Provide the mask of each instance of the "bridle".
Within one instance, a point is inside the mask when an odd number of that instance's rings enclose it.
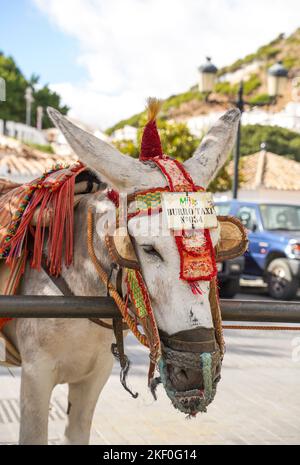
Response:
[[[105,240],[108,251],[113,263],[117,264],[124,274],[127,287],[127,293],[124,300],[121,292],[112,284],[106,271],[96,256],[93,243],[94,230],[92,209],[88,209],[87,244],[89,256],[101,281],[107,289],[109,294],[114,300],[120,311],[124,321],[139,341],[150,349],[150,362],[148,376],[149,385],[153,377],[156,366],[162,354],[161,341],[169,342],[173,337],[158,330],[148,291],[137,259],[133,260],[134,252],[130,260],[125,260],[115,246],[114,238],[111,234],[107,234]],[[161,196],[163,192],[170,191],[184,192],[193,191],[205,191],[202,187],[195,186],[191,178],[179,162],[164,156],[163,159],[153,159],[164,175],[168,183],[167,188],[157,188],[132,194],[128,197],[127,206],[134,205],[134,210],[130,209],[128,215],[126,211],[126,231],[128,221],[135,216],[150,215],[162,212]],[[212,246],[210,235],[206,229],[205,236],[207,247],[206,252],[209,256],[212,267],[208,276],[205,274],[196,279],[208,279],[210,283],[210,289],[215,295],[216,310],[213,316],[214,325],[213,336],[216,336],[220,352],[224,354],[224,344],[216,281],[215,251]],[[185,335],[177,334],[173,340],[179,349],[187,351],[192,347],[194,352],[202,352],[206,348],[211,353],[217,348],[214,338],[210,337],[210,341],[199,341],[199,332],[191,330],[191,336],[188,330]],[[119,197],[117,191],[108,191],[108,198],[113,201],[116,207],[117,224],[115,229],[119,228],[119,218],[124,212],[120,212]],[[176,237],[176,242],[181,258],[180,278],[186,279],[184,273],[183,261],[186,250]],[[188,281],[193,292],[197,293],[197,283]],[[199,255],[195,254],[188,255],[195,264]],[[128,243],[128,247],[132,246],[128,232],[124,238]],[[139,324],[143,329],[143,334],[139,328]],[[132,305],[129,309],[129,298]],[[194,337],[197,333],[198,340]],[[193,340],[191,344],[190,335]]]

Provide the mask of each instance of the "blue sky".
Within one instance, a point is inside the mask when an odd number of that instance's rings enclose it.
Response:
[[[78,46],[76,39],[70,37],[63,32],[42,13],[31,0],[0,0],[0,49],[6,54],[11,54],[15,59],[28,79],[33,72],[40,74],[42,83],[65,80],[77,82],[84,77],[86,73],[84,69],[76,63],[76,57]]]
[[[50,83],[51,87],[62,95],[63,101],[71,107],[71,116],[98,127],[104,128],[143,109],[146,98],[151,94],[164,99],[172,94],[185,91],[197,81],[197,67],[203,62],[206,55],[211,55],[215,64],[220,67],[256,50],[260,46],[275,38],[281,32],[290,33],[300,26],[300,0],[99,0],[0,0],[0,50],[13,56],[27,77],[34,72],[41,76],[41,83]]]

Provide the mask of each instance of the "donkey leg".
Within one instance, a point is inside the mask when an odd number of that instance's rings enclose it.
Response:
[[[109,363],[107,363],[105,367],[102,366],[95,370],[85,379],[77,383],[69,384],[69,418],[68,425],[65,432],[65,439],[64,444],[87,445],[89,442],[92,420],[96,404],[100,394],[111,372],[113,363],[113,359],[110,357]]]
[[[19,441],[21,445],[43,445],[48,444],[48,423],[49,407],[51,395],[55,383],[53,374],[48,366],[42,366],[38,363],[29,366],[25,364],[22,368],[21,389],[21,411],[20,434]]]

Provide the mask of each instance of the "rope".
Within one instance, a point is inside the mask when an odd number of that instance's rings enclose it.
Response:
[[[141,333],[137,328],[135,320],[131,316],[128,312],[127,304],[123,300],[114,286],[109,280],[107,274],[99,262],[96,256],[93,245],[93,214],[90,208],[88,211],[87,232],[87,242],[88,252],[97,272],[97,274],[108,290],[109,295],[113,298],[129,328],[137,338],[139,342],[147,347],[149,346],[146,336]]]
[[[264,330],[291,331],[300,331],[300,327],[279,326],[260,326],[232,325],[223,325],[223,329],[227,330],[227,329],[252,330]]]

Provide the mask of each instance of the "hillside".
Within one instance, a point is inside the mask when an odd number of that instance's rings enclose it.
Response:
[[[162,119],[173,119],[183,121],[188,118],[227,108],[229,99],[235,98],[238,88],[239,82],[242,78],[244,82],[244,92],[247,99],[252,103],[258,103],[263,104],[267,107],[269,100],[267,93],[266,74],[267,69],[278,60],[282,60],[283,64],[289,71],[289,77],[292,78],[299,74],[300,68],[300,27],[293,33],[287,37],[281,34],[269,43],[260,47],[257,51],[244,57],[225,67],[219,69],[218,74],[219,81],[215,86],[214,92],[210,96],[211,100],[217,100],[225,103],[219,104],[205,103],[205,96],[199,92],[196,84],[190,89],[185,92],[171,96],[164,101],[161,115]],[[141,112],[117,123],[112,127],[106,130],[109,135],[115,130],[123,127],[128,124],[137,128],[144,116],[144,112]],[[272,108],[276,111],[280,111],[290,99],[291,93],[291,81],[285,93]]]

